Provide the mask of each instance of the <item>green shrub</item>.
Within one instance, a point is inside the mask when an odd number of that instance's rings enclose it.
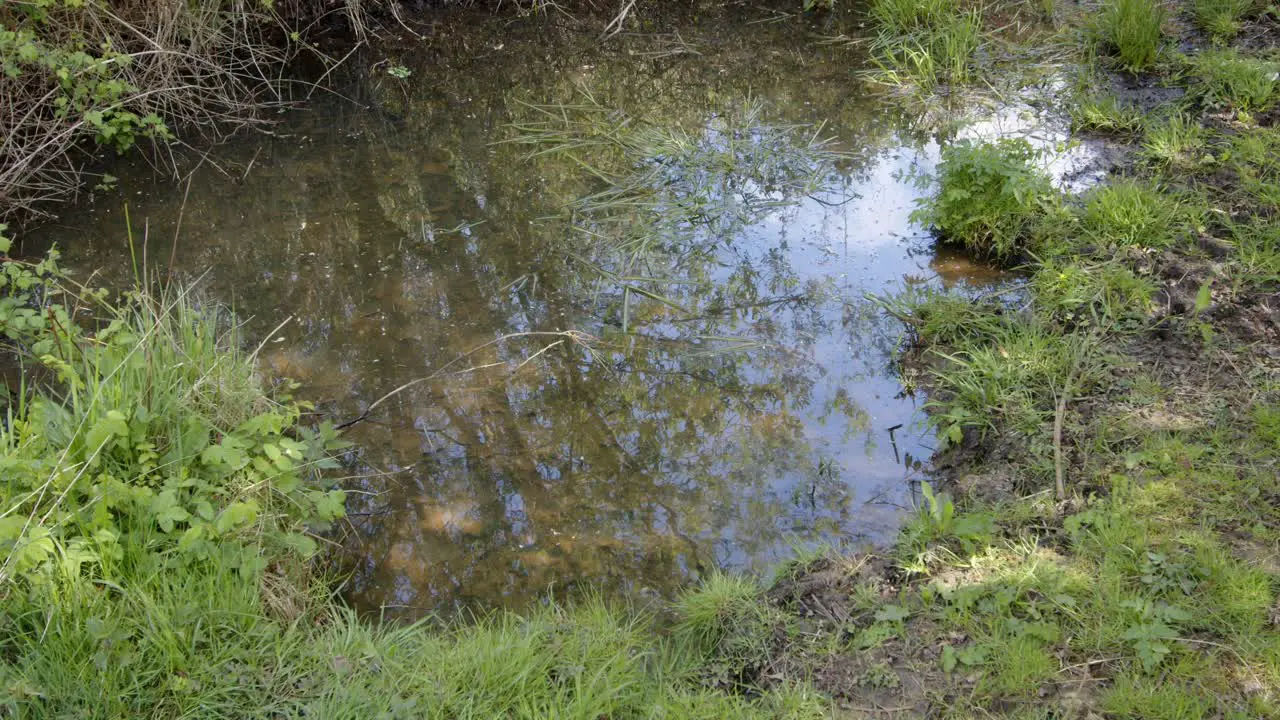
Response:
[[[1035,163],[1038,155],[1024,139],[1004,139],[991,143],[959,142],[944,148],[937,174],[938,190],[933,196],[922,200],[911,219],[934,228],[944,240],[962,244],[972,251],[1004,260],[1010,259],[1023,250],[1023,242],[1031,224],[1043,210],[1043,204],[1052,196],[1052,187],[1046,174]]]
[[[316,432],[297,427],[299,406],[266,402],[251,364],[238,352],[236,338],[216,312],[198,308],[185,293],[159,301],[138,294],[110,313],[102,328],[85,337],[69,322],[50,323],[29,347],[48,351],[27,361],[40,363],[57,378],[54,386],[20,398],[0,432],[0,462],[5,478],[0,487],[0,553],[6,557],[0,576],[19,581],[14,587],[40,593],[50,582],[75,580],[89,566],[95,576],[118,583],[127,569],[120,563],[138,553],[168,553],[171,565],[216,563],[255,578],[273,558],[293,554],[304,560],[316,551],[316,541],[304,532],[309,523],[325,524],[343,515],[344,495],[323,485],[317,471],[335,465],[327,451],[340,445],[331,428]]]
[[[1190,60],[1191,70],[1196,79],[1193,90],[1206,106],[1214,108],[1225,108],[1244,111],[1265,109],[1270,107],[1276,99],[1280,63],[1245,57],[1233,51],[1214,50],[1204,52]]]
[[[1156,61],[1163,39],[1163,25],[1167,16],[1167,9],[1157,0],[1108,0],[1097,21],[1097,30],[1102,41],[1119,59],[1123,67],[1131,72],[1137,72],[1151,67]]]

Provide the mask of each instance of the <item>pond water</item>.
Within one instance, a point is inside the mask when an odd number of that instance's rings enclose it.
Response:
[[[169,267],[239,314],[269,373],[296,379],[321,416],[351,424],[350,519],[337,536],[353,571],[345,593],[358,608],[404,618],[471,607],[513,606],[588,588],[607,594],[664,595],[713,568],[767,570],[802,547],[854,545],[891,540],[933,445],[917,398],[901,387],[890,365],[900,331],[866,297],[915,285],[989,288],[1002,274],[936,248],[907,218],[920,192],[911,175],[931,170],[937,146],[889,101],[856,82],[857,51],[817,44],[813,25],[709,18],[683,24],[680,34],[619,36],[604,44],[544,20],[376,52],[337,86],[343,97],[320,93],[272,130],[219,147],[185,186],[155,175],[143,161],[111,167],[118,186],[64,213],[28,240],[58,243],[81,277],[97,270],[95,284],[126,285],[131,272],[124,208],[153,269]]]

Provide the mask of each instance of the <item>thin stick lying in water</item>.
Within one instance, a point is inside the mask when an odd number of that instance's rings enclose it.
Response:
[[[590,335],[574,330],[567,331],[534,331],[506,334],[485,343],[453,359],[429,375],[409,381],[387,393],[375,401],[359,416],[351,420],[335,426],[335,430],[343,430],[367,419],[385,401],[405,390],[438,377],[456,363],[486,348],[509,339],[533,336],[554,336],[560,339],[541,349],[515,367],[518,370],[543,353],[567,340],[589,346]],[[500,362],[465,368],[453,374],[464,374],[504,364]]]
[[[294,319],[294,315],[290,315],[263,338],[261,342],[249,357],[250,362],[254,361],[271,338]]]

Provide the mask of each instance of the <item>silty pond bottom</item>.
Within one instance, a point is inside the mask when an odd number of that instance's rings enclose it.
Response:
[[[127,286],[132,276],[124,209],[152,267],[169,265],[210,299],[234,308],[270,375],[296,379],[302,395],[336,423],[368,416],[345,431],[355,443],[348,523],[338,536],[352,565],[346,597],[361,610],[406,618],[466,608],[512,606],[588,588],[609,595],[665,595],[713,568],[765,570],[805,547],[890,541],[934,444],[917,397],[904,390],[890,367],[901,329],[866,298],[916,286],[991,291],[1008,277],[935,245],[908,217],[937,156],[937,143],[896,106],[856,81],[856,51],[819,46],[801,22],[748,24],[720,19],[667,35],[621,36],[603,45],[532,23],[504,28],[503,41],[474,41],[466,54],[412,48],[368,61],[338,87],[344,97],[317,95],[271,130],[221,146],[184,186],[155,175],[143,161],[109,166],[118,181],[27,238],[29,247],[59,243],[69,266],[98,285]],[[1023,108],[1011,124],[1046,147],[1066,138],[1063,129]],[[964,132],[1000,131],[998,112]]]

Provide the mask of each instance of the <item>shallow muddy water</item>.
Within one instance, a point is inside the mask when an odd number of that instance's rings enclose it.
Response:
[[[940,252],[907,218],[920,191],[910,176],[931,169],[937,145],[913,133],[894,103],[867,93],[854,79],[857,55],[813,43],[815,28],[800,24],[703,21],[672,35],[622,36],[602,46],[560,29],[506,27],[501,42],[470,39],[442,49],[428,42],[375,56],[339,90],[290,113],[270,136],[251,136],[216,150],[186,188],[153,176],[144,163],[111,168],[118,186],[67,212],[28,240],[58,243],[81,276],[99,270],[97,284],[124,285],[132,272],[122,210],[127,206],[139,248],[145,226],[147,264],[201,280],[204,294],[235,307],[255,344],[288,318],[260,356],[270,374],[295,378],[321,415],[349,422],[384,400],[346,432],[361,450],[352,456],[350,522],[340,536],[353,570],[346,596],[361,609],[405,617],[466,607],[510,606],[590,588],[612,595],[665,594],[714,567],[766,570],[801,547],[890,540],[932,447],[918,398],[903,390],[889,366],[900,332],[865,296],[921,284],[987,289],[1003,277],[954,253]]]

